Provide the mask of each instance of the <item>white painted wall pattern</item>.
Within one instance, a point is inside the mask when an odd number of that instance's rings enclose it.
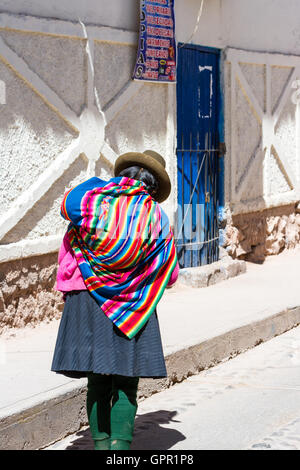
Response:
[[[226,163],[226,199],[234,214],[249,212],[294,202],[300,198],[299,164],[300,158],[299,135],[299,102],[295,87],[300,76],[300,57],[258,53],[228,48],[225,53],[225,119],[226,141],[228,145],[228,153]]]
[[[29,21],[28,17],[23,18],[4,14],[0,14],[0,31],[20,31],[32,34],[39,33],[65,37],[74,37],[85,41],[88,70],[87,77],[87,92],[86,105],[79,116],[74,112],[68,104],[33,71],[23,59],[7,45],[4,39],[0,37],[0,61],[14,71],[16,75],[46,103],[49,108],[53,111],[71,128],[77,136],[63,152],[57,155],[55,159],[38,177],[31,186],[18,197],[7,211],[1,216],[0,225],[0,243],[7,233],[15,227],[18,223],[68,169],[76,159],[82,158],[88,163],[86,177],[95,175],[96,164],[99,160],[100,154],[112,168],[117,155],[105,140],[105,128],[128,102],[142,87],[143,83],[130,81],[116,95],[102,111],[95,85],[94,58],[94,41],[109,41],[135,45],[137,39],[136,34],[105,27],[93,27],[85,28],[84,24],[76,24],[68,22],[36,19]],[[0,246],[0,262],[46,253],[57,250],[61,241],[61,235],[38,238],[33,240],[22,240],[18,242]]]

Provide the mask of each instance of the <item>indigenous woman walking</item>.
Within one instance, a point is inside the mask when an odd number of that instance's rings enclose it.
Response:
[[[171,185],[163,157],[151,150],[143,153],[126,153],[117,159],[114,172],[115,176],[107,182],[95,177],[91,178],[68,192],[64,197],[61,208],[61,215],[70,222],[60,250],[56,289],[64,293],[65,305],[59,328],[51,370],[72,378],[87,377],[87,412],[95,450],[128,450],[132,441],[137,405],[137,393],[139,378],[162,378],[167,376],[156,309],[165,288],[176,281],[178,274],[178,266],[174,240],[168,219],[159,204],[170,195]]]

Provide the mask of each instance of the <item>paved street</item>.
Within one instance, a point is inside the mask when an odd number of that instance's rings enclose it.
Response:
[[[153,450],[232,449],[272,449],[300,450],[300,326],[231,360],[199,374],[163,392],[156,394],[140,403],[136,421],[134,442],[132,446],[132,450],[149,449]],[[85,428],[76,434],[48,448],[60,450],[84,450],[93,449],[89,431]]]

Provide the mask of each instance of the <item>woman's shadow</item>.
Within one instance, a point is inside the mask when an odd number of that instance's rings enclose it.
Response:
[[[176,411],[159,410],[161,411],[152,412],[141,415],[137,415],[135,423],[135,428],[131,450],[167,450],[173,447],[176,443],[187,439],[184,435],[175,429],[161,427],[161,425],[180,422],[173,419],[177,413]],[[85,429],[77,433],[77,438],[72,441],[67,447],[66,450],[93,450],[93,443],[89,429]]]
[[[167,450],[173,447],[178,442],[185,440],[186,438],[183,434],[176,430],[169,427],[162,427],[159,425],[165,425],[173,422],[177,423],[181,422],[173,419],[177,415],[176,411],[159,410],[161,411],[152,412],[137,416],[135,424],[135,428],[131,450]]]

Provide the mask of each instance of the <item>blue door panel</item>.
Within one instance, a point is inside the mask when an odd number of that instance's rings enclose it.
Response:
[[[215,261],[218,256],[217,243],[208,241],[217,238],[217,214],[218,196],[217,192],[218,156],[216,150],[218,146],[219,101],[220,94],[219,87],[219,57],[220,51],[216,49],[210,50],[191,45],[182,47],[179,43],[178,52],[177,93],[177,148],[178,180],[178,203],[181,214],[178,218],[178,236],[178,256],[181,267],[197,266]],[[208,149],[212,152],[207,154]],[[184,236],[180,238],[181,232]]]

